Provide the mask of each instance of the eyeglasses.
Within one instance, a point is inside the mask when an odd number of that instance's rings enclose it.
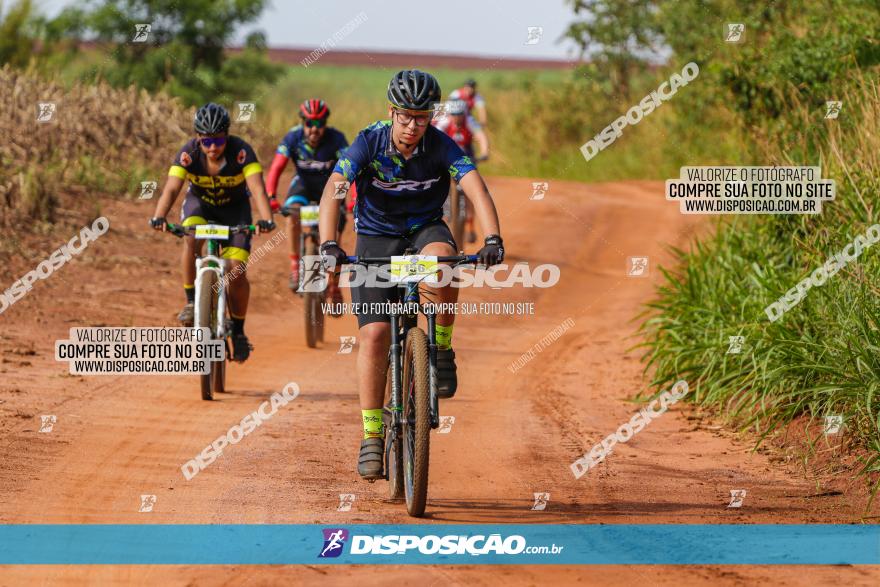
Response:
[[[405,127],[415,120],[416,127],[426,127],[432,119],[433,113],[422,115],[412,115],[403,111],[394,109],[394,113],[398,122]]]
[[[319,128],[323,127],[326,124],[326,120],[322,119],[304,119],[304,123],[306,127]]]
[[[200,137],[199,140],[202,146],[208,148],[212,146],[216,146],[221,147],[226,143],[227,137]]]

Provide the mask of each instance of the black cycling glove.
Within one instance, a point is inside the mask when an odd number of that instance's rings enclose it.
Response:
[[[269,232],[275,229],[276,225],[274,221],[270,220],[259,220],[256,224],[259,228],[261,232]]]
[[[504,257],[504,251],[502,238],[498,235],[490,235],[485,238],[484,245],[477,253],[480,264],[489,267],[501,263]]]
[[[166,223],[166,219],[163,217],[152,217],[149,221],[151,228],[159,230],[163,229]]]
[[[340,247],[336,241],[328,240],[321,244],[319,249],[321,257],[325,270],[332,270],[340,267],[347,262],[347,253]]]

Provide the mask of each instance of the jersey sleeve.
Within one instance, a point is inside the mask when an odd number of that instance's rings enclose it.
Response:
[[[174,158],[168,173],[169,176],[185,179],[187,174],[187,170],[192,163],[192,156],[190,152],[191,148],[191,142],[187,142],[178,152]]]
[[[343,175],[347,181],[352,182],[356,179],[362,169],[366,167],[370,161],[369,147],[365,135],[362,131],[347,149],[342,153],[335,166],[333,172]]]
[[[471,132],[476,133],[482,131],[482,127],[480,124],[472,115],[468,114],[467,117],[467,125],[471,131]]]
[[[236,156],[236,160],[242,167],[242,172],[245,178],[258,173],[262,173],[262,168],[252,147],[246,142],[242,140],[242,145]]]
[[[458,181],[465,175],[476,168],[471,158],[465,154],[463,150],[456,144],[454,140],[441,132],[440,137],[440,152],[441,158],[440,163],[446,167],[452,179]]]

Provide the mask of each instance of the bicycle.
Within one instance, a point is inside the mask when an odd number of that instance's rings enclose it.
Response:
[[[318,253],[319,244],[319,205],[309,205],[299,207],[301,230],[299,240],[299,249],[302,253],[300,259],[299,281],[297,291],[304,298],[306,341],[308,348],[316,348],[319,342],[323,342],[324,334],[324,315],[320,306],[324,296],[321,279],[325,278]],[[285,206],[280,209],[281,214],[286,217],[290,216],[292,212],[290,207]],[[313,282],[316,286],[312,287]]]
[[[224,360],[210,361],[210,373],[200,375],[202,400],[212,400],[214,393],[225,392],[225,369],[226,357],[230,356],[229,336],[231,335],[232,321],[227,315],[225,270],[226,262],[220,256],[220,240],[227,240],[230,235],[244,232],[253,234],[257,228],[253,225],[243,225],[229,226],[213,224],[186,226],[166,223],[167,232],[181,238],[188,234],[193,234],[195,238],[207,240],[207,253],[196,259],[195,306],[194,328],[209,328],[211,340],[222,340],[225,348]],[[215,287],[219,282],[223,287]]]
[[[413,250],[408,249],[403,256],[381,257],[348,257],[349,264],[370,265],[391,265],[392,280],[398,281],[396,301],[402,303],[391,307],[391,344],[389,349],[385,404],[383,411],[383,421],[385,428],[385,479],[389,481],[389,497],[395,501],[404,493],[409,516],[422,517],[426,506],[428,481],[430,430],[438,428],[440,422],[437,392],[437,379],[435,327],[436,316],[431,304],[421,304],[418,287],[420,282],[436,274],[438,263],[448,263],[454,266],[478,261],[477,255],[445,256],[436,257],[413,254]],[[418,313],[426,315],[428,334],[418,326]]]
[[[463,248],[464,229],[467,217],[467,203],[465,194],[461,187],[458,183],[453,181],[454,191],[450,185],[450,193],[443,205],[444,216],[449,219],[449,226],[456,244],[460,250]],[[483,162],[488,160],[488,156],[484,155],[475,158],[475,162]]]
[[[444,216],[449,219],[449,227],[456,245],[461,248],[463,243],[464,227],[466,219],[467,207],[463,190],[456,182],[454,188],[450,187],[450,193],[444,205]]]

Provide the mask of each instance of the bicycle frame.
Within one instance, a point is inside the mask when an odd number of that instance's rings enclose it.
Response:
[[[403,423],[402,355],[403,345],[409,330],[417,325],[418,313],[424,314],[427,321],[428,357],[429,363],[429,414],[431,429],[439,428],[439,401],[437,393],[438,374],[437,369],[436,314],[421,304],[418,281],[398,284],[399,300],[409,304],[416,304],[419,308],[420,312],[409,312],[393,307],[390,316],[391,342],[389,352],[389,366],[391,379],[390,420],[388,433],[394,438],[399,438]],[[438,262],[476,262],[478,258],[474,255],[465,256],[439,257]],[[386,262],[383,258],[374,259],[368,258],[348,257],[348,263],[363,264]],[[385,461],[390,462],[391,442],[385,444]],[[413,254],[410,249],[403,254]],[[389,472],[386,467],[386,480]]]
[[[306,267],[303,258],[307,238],[314,241],[316,252],[320,244],[319,232],[317,226],[302,226],[299,240],[300,262],[299,288],[301,291],[306,281],[307,273],[316,270],[324,272],[319,262],[317,267]]]
[[[396,431],[401,423],[403,393],[401,380],[402,376],[402,364],[401,359],[402,343],[406,338],[408,330],[416,325],[418,314],[404,314],[392,313],[390,317],[391,321],[391,332],[390,365],[392,380],[391,389],[392,427]],[[437,393],[437,374],[436,363],[437,351],[435,325],[437,316],[432,312],[422,312],[426,317],[428,324],[429,379],[430,401],[430,417],[432,430],[439,426],[439,403]],[[405,290],[404,302],[409,303],[415,303],[421,306],[417,283],[406,283],[399,286],[400,291]]]

